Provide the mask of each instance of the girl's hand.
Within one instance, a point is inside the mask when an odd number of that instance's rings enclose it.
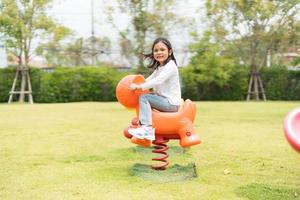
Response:
[[[133,83],[130,85],[130,90],[134,90],[142,88],[140,86],[140,85]]]

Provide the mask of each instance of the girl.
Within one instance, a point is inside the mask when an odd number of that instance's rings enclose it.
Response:
[[[179,79],[179,75],[176,60],[174,56],[171,44],[167,39],[163,38],[157,38],[154,42],[152,46],[152,53],[145,55],[145,58],[149,58],[151,60],[150,67],[155,69],[153,73],[146,79],[146,82],[139,85],[134,83],[129,86],[131,90],[141,89],[143,90],[153,88],[154,93],[146,94],[142,94],[139,98],[139,112],[140,128],[132,128],[128,130],[131,135],[140,139],[155,140],[155,130],[152,126],[152,108],[164,112],[174,112],[178,111],[181,101],[181,91]]]

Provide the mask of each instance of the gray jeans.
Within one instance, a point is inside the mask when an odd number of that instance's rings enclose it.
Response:
[[[139,116],[140,124],[144,125],[148,125],[148,126],[152,125],[152,108],[153,108],[159,111],[166,112],[177,112],[179,108],[179,106],[170,104],[167,98],[156,94],[141,94],[139,98]]]

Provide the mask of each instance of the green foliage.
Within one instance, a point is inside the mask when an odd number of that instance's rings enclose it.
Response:
[[[0,102],[7,102],[9,97],[9,93],[11,90],[16,71],[16,67],[6,67],[8,68],[0,69]],[[39,96],[40,94],[40,86],[42,85],[41,80],[43,73],[43,72],[38,69],[34,68],[30,68],[30,72],[31,82],[32,88],[34,88],[33,92],[33,96]],[[19,79],[16,84],[16,86],[15,90],[20,90],[20,79]],[[19,96],[14,96],[17,97]]]
[[[278,53],[283,52],[291,46],[291,44],[297,44],[296,40],[299,40],[299,26],[297,26],[297,11],[300,4],[299,0],[284,1],[280,0],[269,1],[261,0],[252,1],[236,0],[227,0],[229,1],[219,0],[214,1],[208,0],[206,2],[207,16],[210,22],[209,28],[213,34],[215,40],[224,43],[231,44],[224,50],[231,54],[237,61],[243,61],[244,64],[252,67],[251,71],[259,71],[260,68],[266,66],[267,56],[271,55],[272,59]]]
[[[49,102],[53,103],[56,102],[91,101],[112,101],[116,100],[115,93],[115,87],[121,78],[127,74],[124,72],[119,72],[113,68],[105,67],[78,67],[76,68],[58,68],[52,73],[47,73],[37,69],[33,68],[30,69],[31,82],[32,84],[34,101],[42,103]],[[10,67],[0,70],[0,102],[7,102],[15,74],[16,68]],[[16,86],[16,90],[18,90],[20,84],[18,80]]]
[[[210,99],[223,100],[244,100],[246,97],[246,93],[248,85],[248,78],[247,73],[248,75],[248,70],[249,69],[244,66],[236,66],[232,72],[231,71],[229,82],[228,80],[227,84],[222,87],[216,87],[216,91],[211,92],[212,96],[212,98]]]
[[[36,101],[41,102],[63,102],[86,101],[109,101],[116,100],[115,93],[115,88],[120,78],[126,74],[120,73],[113,69],[104,67],[100,68],[94,67],[78,67],[76,68],[58,68],[55,72],[46,74],[43,76],[42,85],[40,89],[40,94]]]
[[[201,87],[199,87],[195,78],[193,70],[191,67],[185,67],[187,68],[183,68],[180,70],[181,84],[182,92],[182,96],[184,99],[188,99],[187,98],[192,100],[201,99],[200,96],[200,92],[199,92]]]
[[[284,67],[274,67],[270,68],[265,68],[262,72],[262,77],[267,98],[270,100],[299,100],[300,98],[300,71],[296,71],[288,70]]]
[[[192,45],[191,48],[195,53],[191,60],[190,64],[194,72],[195,76],[195,80],[199,82],[199,83],[210,84],[212,83],[221,86],[225,85],[229,81],[230,74],[233,69],[233,60],[225,55],[222,55],[222,46],[218,43],[214,43],[210,42],[211,36],[210,32],[206,32],[203,38],[198,42]]]
[[[118,82],[126,75],[133,72],[120,72],[112,68],[106,67],[83,67],[69,68],[61,67],[56,69],[53,73],[47,73],[31,67],[30,72],[34,101],[42,103],[89,101],[116,101],[115,89]],[[228,78],[224,84],[220,84],[216,81],[210,81],[208,82],[196,80],[199,76],[192,66],[188,66],[180,69],[180,73],[182,89],[182,96],[184,99],[199,100],[245,100],[248,83],[248,73],[249,69],[242,66],[237,66],[233,68],[228,75]],[[300,100],[300,71],[290,71],[282,67],[265,68],[261,73],[266,94],[269,100]],[[0,69],[0,102],[7,102],[15,74],[16,68],[14,67]],[[20,89],[20,80],[16,85],[16,90]]]
[[[217,85],[222,86],[226,84],[228,82],[230,73],[231,73],[233,67],[229,61],[225,58],[220,57],[216,56],[215,52],[211,52],[207,51],[204,56],[195,56],[192,60],[192,61],[191,65],[195,74],[195,79],[200,83],[210,84],[213,83]]]
[[[62,36],[63,33],[59,32],[58,33],[56,33],[60,35],[56,36],[54,35],[52,39],[48,42],[40,45],[36,50],[37,54],[42,56],[46,58],[47,62],[52,66],[66,66],[70,67],[83,66],[93,65],[97,66],[102,64],[101,61],[101,56],[110,54],[111,50],[111,40],[107,37],[99,38],[101,37],[78,38],[67,37],[68,35],[67,33]]]
[[[9,97],[9,92],[10,92],[13,81],[15,74],[15,68],[11,67],[7,67],[9,68],[1,68],[0,71],[0,102],[7,102]]]
[[[289,83],[286,89],[286,99],[289,100],[299,100],[300,98],[300,71],[289,71],[288,73],[288,77]]]
[[[243,66],[235,66],[229,75],[228,81],[223,85],[219,85],[214,82],[202,82],[197,79],[196,71],[191,67],[188,67],[181,69],[182,87],[182,95],[184,99],[188,98],[194,100],[244,100],[246,96],[246,93],[248,85],[249,77],[248,73],[249,69]],[[275,66],[270,68],[264,68],[261,72],[264,87],[267,99],[272,100],[300,100],[300,71],[296,71],[288,70],[284,67],[277,67]]]
[[[114,4],[108,3],[107,16],[110,23],[118,30],[120,37],[119,43],[121,48],[122,54],[126,59],[130,60],[134,63],[138,62],[138,72],[144,72],[144,59],[142,54],[151,52],[150,47],[155,38],[161,36],[168,37],[173,29],[174,30],[178,27],[179,29],[183,27],[192,27],[191,22],[193,19],[184,18],[178,15],[176,6],[179,4],[179,0],[160,0],[156,1],[140,0],[117,0],[118,5],[117,9]],[[124,30],[119,30],[119,27],[116,26],[114,22],[114,14],[120,12],[127,15],[131,21]],[[128,49],[132,49],[129,52]]]
[[[52,0],[34,0],[30,1],[12,0],[4,0],[0,2],[0,33],[6,36],[3,38],[6,44],[6,47],[13,51],[16,55],[25,60],[23,64],[27,65],[31,51],[31,44],[34,39],[46,39],[42,36],[54,36],[58,41],[70,32],[68,28],[62,26],[55,22],[52,18],[48,16],[46,11],[48,7],[52,2]]]
[[[288,74],[286,69],[283,67],[275,67],[271,69],[265,69],[263,73],[262,74],[262,79],[264,83],[265,87],[264,86],[265,89],[267,98],[271,100],[286,96],[285,95],[285,90],[287,86],[288,82],[287,75]]]
[[[222,45],[219,43],[210,41],[211,37],[211,32],[206,32],[201,40],[191,46],[191,50],[195,52],[194,56],[191,59],[190,65],[181,70],[183,93],[184,98],[208,100],[237,100],[244,99],[242,91],[246,91],[247,68],[240,66],[235,66],[234,60],[222,53]]]
[[[201,82],[196,79],[195,71],[193,71],[192,67],[186,67],[181,70],[182,84],[182,95],[184,99],[188,98],[194,100],[244,100],[246,93],[248,81],[247,75],[248,73],[248,69],[242,66],[238,66],[233,68],[230,74],[228,75],[229,77],[225,84],[220,85],[215,82]]]
[[[298,57],[294,59],[291,63],[291,64],[295,66],[300,65],[300,57]]]

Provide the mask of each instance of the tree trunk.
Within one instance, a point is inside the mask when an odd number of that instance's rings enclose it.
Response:
[[[21,69],[22,67],[21,72],[21,86],[19,98],[19,102],[22,103],[24,102],[25,98],[25,93],[24,95],[26,84],[27,76],[27,72],[26,68],[22,66]]]
[[[257,61],[256,57],[257,55],[258,41],[255,36],[252,36],[252,39],[250,45],[251,61],[251,65],[250,63],[251,69],[250,80],[248,86],[247,101],[252,100],[250,99],[258,100],[256,101],[260,100],[260,93],[262,96],[262,98],[265,102],[266,100],[265,92],[264,90],[260,74],[258,71]]]
[[[27,95],[28,102],[33,105],[33,101],[31,83],[30,79],[29,68],[27,67],[23,67],[21,66],[17,68],[17,69],[13,83],[10,93],[9,99],[8,102],[9,104],[12,103],[14,95],[20,94],[19,95],[19,102],[24,104],[26,95]],[[19,77],[21,77],[21,84],[20,91],[16,91],[16,84],[18,80]],[[27,91],[26,89],[27,87]],[[19,76],[20,75],[22,76]]]
[[[266,97],[264,89],[261,78],[260,73],[256,72],[252,72],[250,75],[250,79],[248,87],[247,100],[248,101],[252,99],[259,101],[262,97],[262,100],[266,101]]]

